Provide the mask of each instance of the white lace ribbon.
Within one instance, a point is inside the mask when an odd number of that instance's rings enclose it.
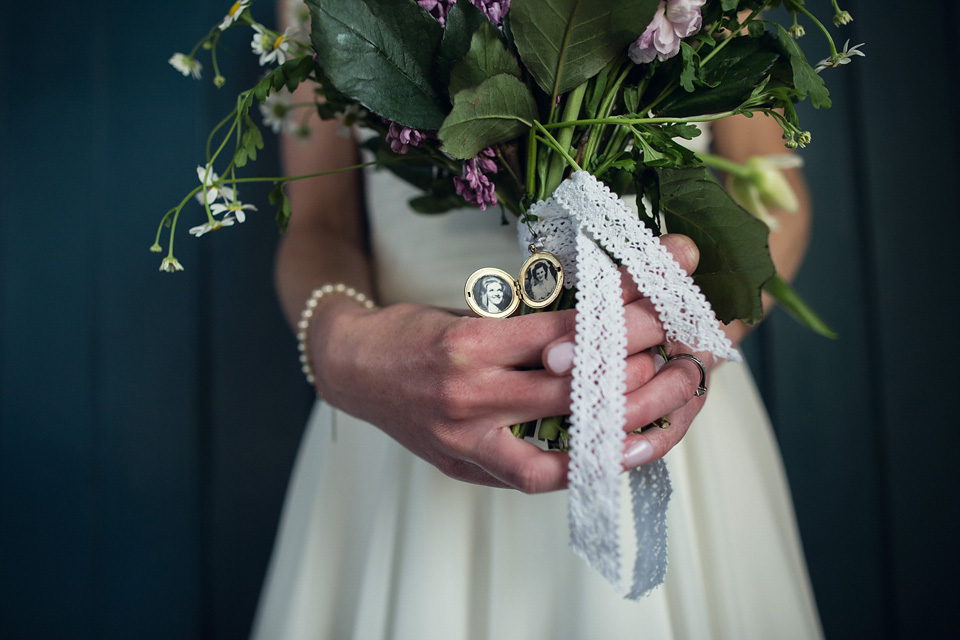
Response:
[[[519,224],[520,245],[525,248],[542,237],[544,249],[556,255],[564,266],[566,286],[577,286],[577,314],[571,406],[571,456],[569,474],[569,518],[571,547],[625,595],[635,600],[663,582],[667,566],[666,511],[672,487],[662,459],[630,472],[633,514],[638,547],[631,586],[621,585],[621,564],[617,525],[619,509],[619,480],[625,435],[625,387],[626,335],[620,273],[608,253],[623,263],[641,293],[653,303],[669,340],[730,360],[740,360],[702,293],[626,203],[590,174],[580,170],[564,181],[549,199],[534,204],[529,212],[538,219],[532,225]]]

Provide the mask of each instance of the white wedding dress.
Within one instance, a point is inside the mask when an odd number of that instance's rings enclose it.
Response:
[[[674,489],[669,509],[669,566],[665,583],[640,601],[625,600],[568,548],[567,492],[534,496],[466,484],[450,479],[374,427],[317,401],[298,455],[253,632],[254,639],[540,640],[641,638],[651,640],[673,638],[751,640],[820,638],[821,634],[781,460],[765,411],[745,365],[726,363],[713,372],[706,404],[683,441],[666,456]],[[464,308],[463,283],[477,267],[495,266],[516,274],[523,260],[513,224],[502,226],[498,209],[459,211],[440,216],[419,216],[405,210],[413,190],[383,170],[368,173],[368,202],[382,303],[410,301]],[[627,499],[622,520],[631,519]]]

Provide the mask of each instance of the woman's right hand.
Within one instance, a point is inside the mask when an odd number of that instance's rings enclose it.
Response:
[[[575,311],[545,312],[503,319],[474,318],[423,305],[399,304],[376,310],[366,310],[345,296],[331,296],[317,309],[311,327],[312,360],[320,392],[333,406],[379,427],[405,447],[453,478],[480,484],[510,487],[533,493],[565,488],[569,454],[544,450],[511,434],[512,424],[570,412],[570,376],[555,376],[542,367],[542,354],[545,347],[574,332]],[[627,314],[629,341],[633,351],[627,359],[627,394],[647,383],[655,375],[655,364],[647,349],[664,341],[663,329],[652,308],[642,300],[631,300]],[[689,252],[689,238],[665,237],[665,241],[688,271],[696,267],[696,251]]]

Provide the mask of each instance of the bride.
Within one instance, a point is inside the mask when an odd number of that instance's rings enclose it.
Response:
[[[627,429],[631,431],[665,415],[671,427],[629,436],[622,464],[626,470],[666,456],[675,488],[668,514],[670,567],[664,584],[639,602],[624,600],[567,548],[566,479],[568,454],[543,450],[510,434],[510,425],[569,412],[574,311],[564,311],[498,319],[468,317],[450,308],[463,308],[463,282],[480,266],[496,266],[516,274],[522,261],[512,225],[503,226],[496,208],[425,217],[405,211],[412,190],[382,170],[294,182],[288,188],[295,209],[277,256],[276,286],[287,319],[296,328],[306,301],[325,285],[342,284],[379,302],[375,310],[345,287],[318,297],[305,339],[318,397],[297,460],[252,636],[265,639],[304,638],[499,638],[819,638],[821,634],[779,454],[759,398],[744,365],[716,363],[708,354],[698,354],[708,371],[708,394],[696,397],[700,371],[685,360],[666,362],[650,349],[664,342],[664,332],[650,305],[629,285],[623,292],[628,332]],[[283,158],[288,173],[301,174],[340,168],[360,160],[353,140],[336,136],[336,122],[315,123],[310,145],[285,144]],[[784,153],[779,127],[768,118],[718,120],[712,129],[714,151],[739,162],[754,155]],[[804,204],[799,215],[779,214],[779,230],[770,236],[770,250],[779,273],[788,278],[799,269],[809,225],[803,179],[795,172],[788,176]],[[688,273],[697,267],[697,248],[688,238],[669,234],[661,239]],[[726,328],[735,345],[748,330],[736,322]],[[670,355],[687,348],[667,344]]]

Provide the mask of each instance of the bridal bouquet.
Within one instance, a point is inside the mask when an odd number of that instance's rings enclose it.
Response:
[[[257,85],[238,94],[235,108],[209,135],[205,162],[196,168],[199,184],[163,217],[152,250],[161,253],[160,238],[167,229],[168,249],[160,270],[182,270],[173,252],[176,226],[187,204],[196,197],[203,221],[189,230],[196,236],[244,221],[247,212],[256,208],[238,198],[243,183],[269,181],[281,232],[292,212],[283,187],[290,181],[313,176],[241,177],[240,173],[265,145],[253,108],[257,104],[264,126],[307,137],[306,112],[374,131],[365,145],[379,163],[423,192],[409,202],[414,211],[434,215],[454,208],[502,206],[529,228],[532,240],[542,239],[533,205],[552,195],[571,173],[584,171],[617,195],[643,195],[637,219],[657,236],[664,222],[670,231],[687,234],[699,245],[701,259],[694,280],[720,321],[758,322],[762,313],[760,293],[765,289],[796,317],[815,330],[830,336],[830,331],[776,274],[769,255],[767,205],[788,209],[796,203],[778,167],[787,156],[753,159],[741,166],[707,153],[693,153],[682,143],[700,135],[699,124],[737,115],[773,118],[782,129],[785,148],[803,147],[812,135],[801,128],[794,105],[807,98],[815,108],[831,106],[820,71],[848,63],[860,45],[838,49],[827,27],[798,0],[323,0],[290,3],[290,25],[282,33],[255,20],[252,0],[239,0],[188,54],[176,53],[169,61],[183,75],[201,79],[200,50],[209,52],[217,87],[225,83],[217,64],[218,45],[232,30],[249,29],[252,54],[268,72]],[[806,23],[824,35],[827,55],[814,69],[796,44]],[[547,305],[524,304],[522,311],[573,307],[574,293],[568,289]],[[312,87],[312,101],[291,104],[290,93],[304,82]],[[793,21],[787,27],[769,19],[763,10],[782,6]],[[566,432],[560,425],[541,430],[548,440],[565,444]],[[833,25],[842,26],[852,19],[834,3]],[[709,169],[721,169],[727,176],[727,190],[716,181]],[[517,425],[517,435],[529,434],[529,426]]]
[[[255,19],[252,0],[239,0],[188,54],[176,53],[169,62],[186,77],[202,78],[201,50],[209,53],[215,85],[225,85],[217,63],[218,45],[234,31],[250,29],[250,49],[268,73],[257,85],[238,94],[233,111],[211,132],[196,186],[163,217],[152,250],[161,253],[160,239],[166,230],[169,245],[160,270],[183,270],[173,251],[177,222],[195,197],[201,222],[189,231],[197,236],[242,222],[254,206],[240,200],[239,191],[246,182],[269,182],[281,232],[292,214],[284,185],[316,175],[277,177],[239,175],[265,145],[254,105],[264,126],[308,138],[307,113],[373,131],[364,144],[378,164],[419,188],[409,207],[426,215],[458,208],[499,206],[516,216],[521,243],[533,252],[517,280],[497,269],[481,269],[465,286],[466,301],[477,313],[494,317],[543,309],[578,307],[572,415],[513,427],[517,436],[535,435],[563,449],[572,437],[570,468],[571,544],[613,583],[618,581],[619,559],[615,527],[618,465],[623,440],[622,347],[625,343],[618,266],[623,266],[658,311],[669,338],[722,357],[738,358],[717,323],[761,319],[761,291],[766,290],[806,325],[828,336],[831,332],[774,271],[767,244],[771,221],[765,207],[790,209],[796,202],[779,168],[797,165],[793,156],[752,159],[741,166],[683,145],[702,133],[698,125],[733,116],[771,118],[781,127],[785,148],[810,144],[811,134],[800,126],[795,106],[807,98],[815,108],[831,106],[820,72],[849,63],[862,45],[837,47],[829,29],[799,0],[309,0],[291,3],[290,26],[277,32]],[[665,563],[664,511],[670,491],[665,469],[659,460],[631,473],[637,534],[650,553],[637,559],[631,596],[637,596],[662,580]],[[690,236],[700,248],[700,262],[691,282],[655,239],[662,227]],[[824,36],[826,57],[813,67],[796,43],[807,25]],[[306,82],[312,89],[311,100],[293,104],[290,93]],[[833,1],[833,26],[842,27],[853,19]],[[764,10],[780,7],[790,24],[774,22]],[[638,213],[620,198],[637,195]],[[725,189],[710,171],[727,174]],[[499,271],[490,285],[480,276]]]

